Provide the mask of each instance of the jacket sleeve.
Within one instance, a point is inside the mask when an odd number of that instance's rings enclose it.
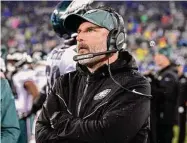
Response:
[[[59,103],[59,101],[56,93],[56,89],[59,88],[58,85],[60,82],[58,84],[58,78],[55,82],[55,86],[54,84],[52,91],[51,89],[50,92],[47,96],[46,100],[43,105],[42,110],[40,114],[36,123],[35,136],[37,142],[42,143],[53,143],[58,142],[59,138],[57,134],[56,126],[54,125],[57,125],[56,120],[57,116],[60,111],[66,110],[65,106],[63,109],[63,106],[63,105]]]
[[[47,110],[49,110],[58,104],[56,103],[55,99],[55,95],[54,97],[51,93],[50,95],[48,95],[47,99],[42,108],[42,110],[40,114],[36,123],[36,131],[35,135],[36,137],[36,141],[39,141],[40,143],[47,142],[51,142],[51,143],[58,139],[57,133],[56,132],[53,127],[52,122],[51,123],[50,118],[52,115],[50,117],[49,112],[51,112]]]
[[[149,116],[150,112],[150,99],[141,95],[137,95],[131,92],[123,92],[124,93],[119,94],[118,98],[113,102],[108,105],[106,110],[101,119],[95,120],[77,118],[72,116],[67,116],[67,112],[63,114],[59,119],[59,123],[57,128],[52,131],[54,132],[49,133],[48,139],[54,138],[55,134],[58,140],[71,140],[93,142],[106,142],[110,143],[115,142],[123,142],[127,143],[133,138],[146,122]],[[147,89],[135,87],[136,91],[147,90]],[[46,141],[38,139],[39,142],[46,142]],[[44,124],[43,120],[40,124]],[[50,132],[49,128],[47,132]],[[150,90],[149,92],[150,95]]]
[[[13,96],[7,80],[5,79],[1,79],[1,87],[3,90],[1,92],[2,103],[1,110],[1,142],[4,143],[13,143],[17,142],[17,140],[20,134],[20,131],[18,119],[15,107],[14,97]]]

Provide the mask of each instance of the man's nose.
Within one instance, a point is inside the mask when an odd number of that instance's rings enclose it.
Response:
[[[76,40],[79,42],[83,41],[83,33],[81,32],[77,34]]]

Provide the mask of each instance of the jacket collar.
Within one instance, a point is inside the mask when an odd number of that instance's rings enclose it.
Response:
[[[164,73],[166,71],[171,70],[175,72],[177,72],[175,66],[176,68],[175,64],[171,63],[171,64],[157,72],[160,74]]]
[[[123,51],[119,52],[119,54],[118,58],[114,63],[110,64],[110,68],[112,73],[125,71],[128,70],[133,69],[137,70],[138,69],[134,58],[132,56],[128,51]],[[94,73],[92,73],[88,70],[86,66],[82,65],[81,66],[78,62],[77,64],[77,68],[78,72],[79,72],[83,75],[97,76],[101,77],[100,76],[108,75],[109,74],[108,71],[108,65],[106,65],[106,64],[97,69]]]

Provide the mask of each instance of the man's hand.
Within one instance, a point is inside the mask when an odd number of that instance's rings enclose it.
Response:
[[[50,119],[52,126],[51,124],[52,128],[57,129],[60,127],[61,128],[64,124],[65,126],[65,122],[68,120],[73,118],[73,116],[67,112],[62,112],[58,111],[60,112],[55,112]]]
[[[71,35],[71,38],[67,39],[64,40],[64,48],[68,48],[74,45],[76,45],[76,41],[77,33],[75,33]]]

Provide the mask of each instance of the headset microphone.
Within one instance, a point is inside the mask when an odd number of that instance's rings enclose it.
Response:
[[[92,53],[87,54],[79,55],[74,56],[73,59],[75,61],[79,61],[80,60],[92,58],[96,56],[105,55],[106,54],[107,55],[108,54],[115,53],[120,50],[114,49],[113,50],[105,51],[104,52]]]

